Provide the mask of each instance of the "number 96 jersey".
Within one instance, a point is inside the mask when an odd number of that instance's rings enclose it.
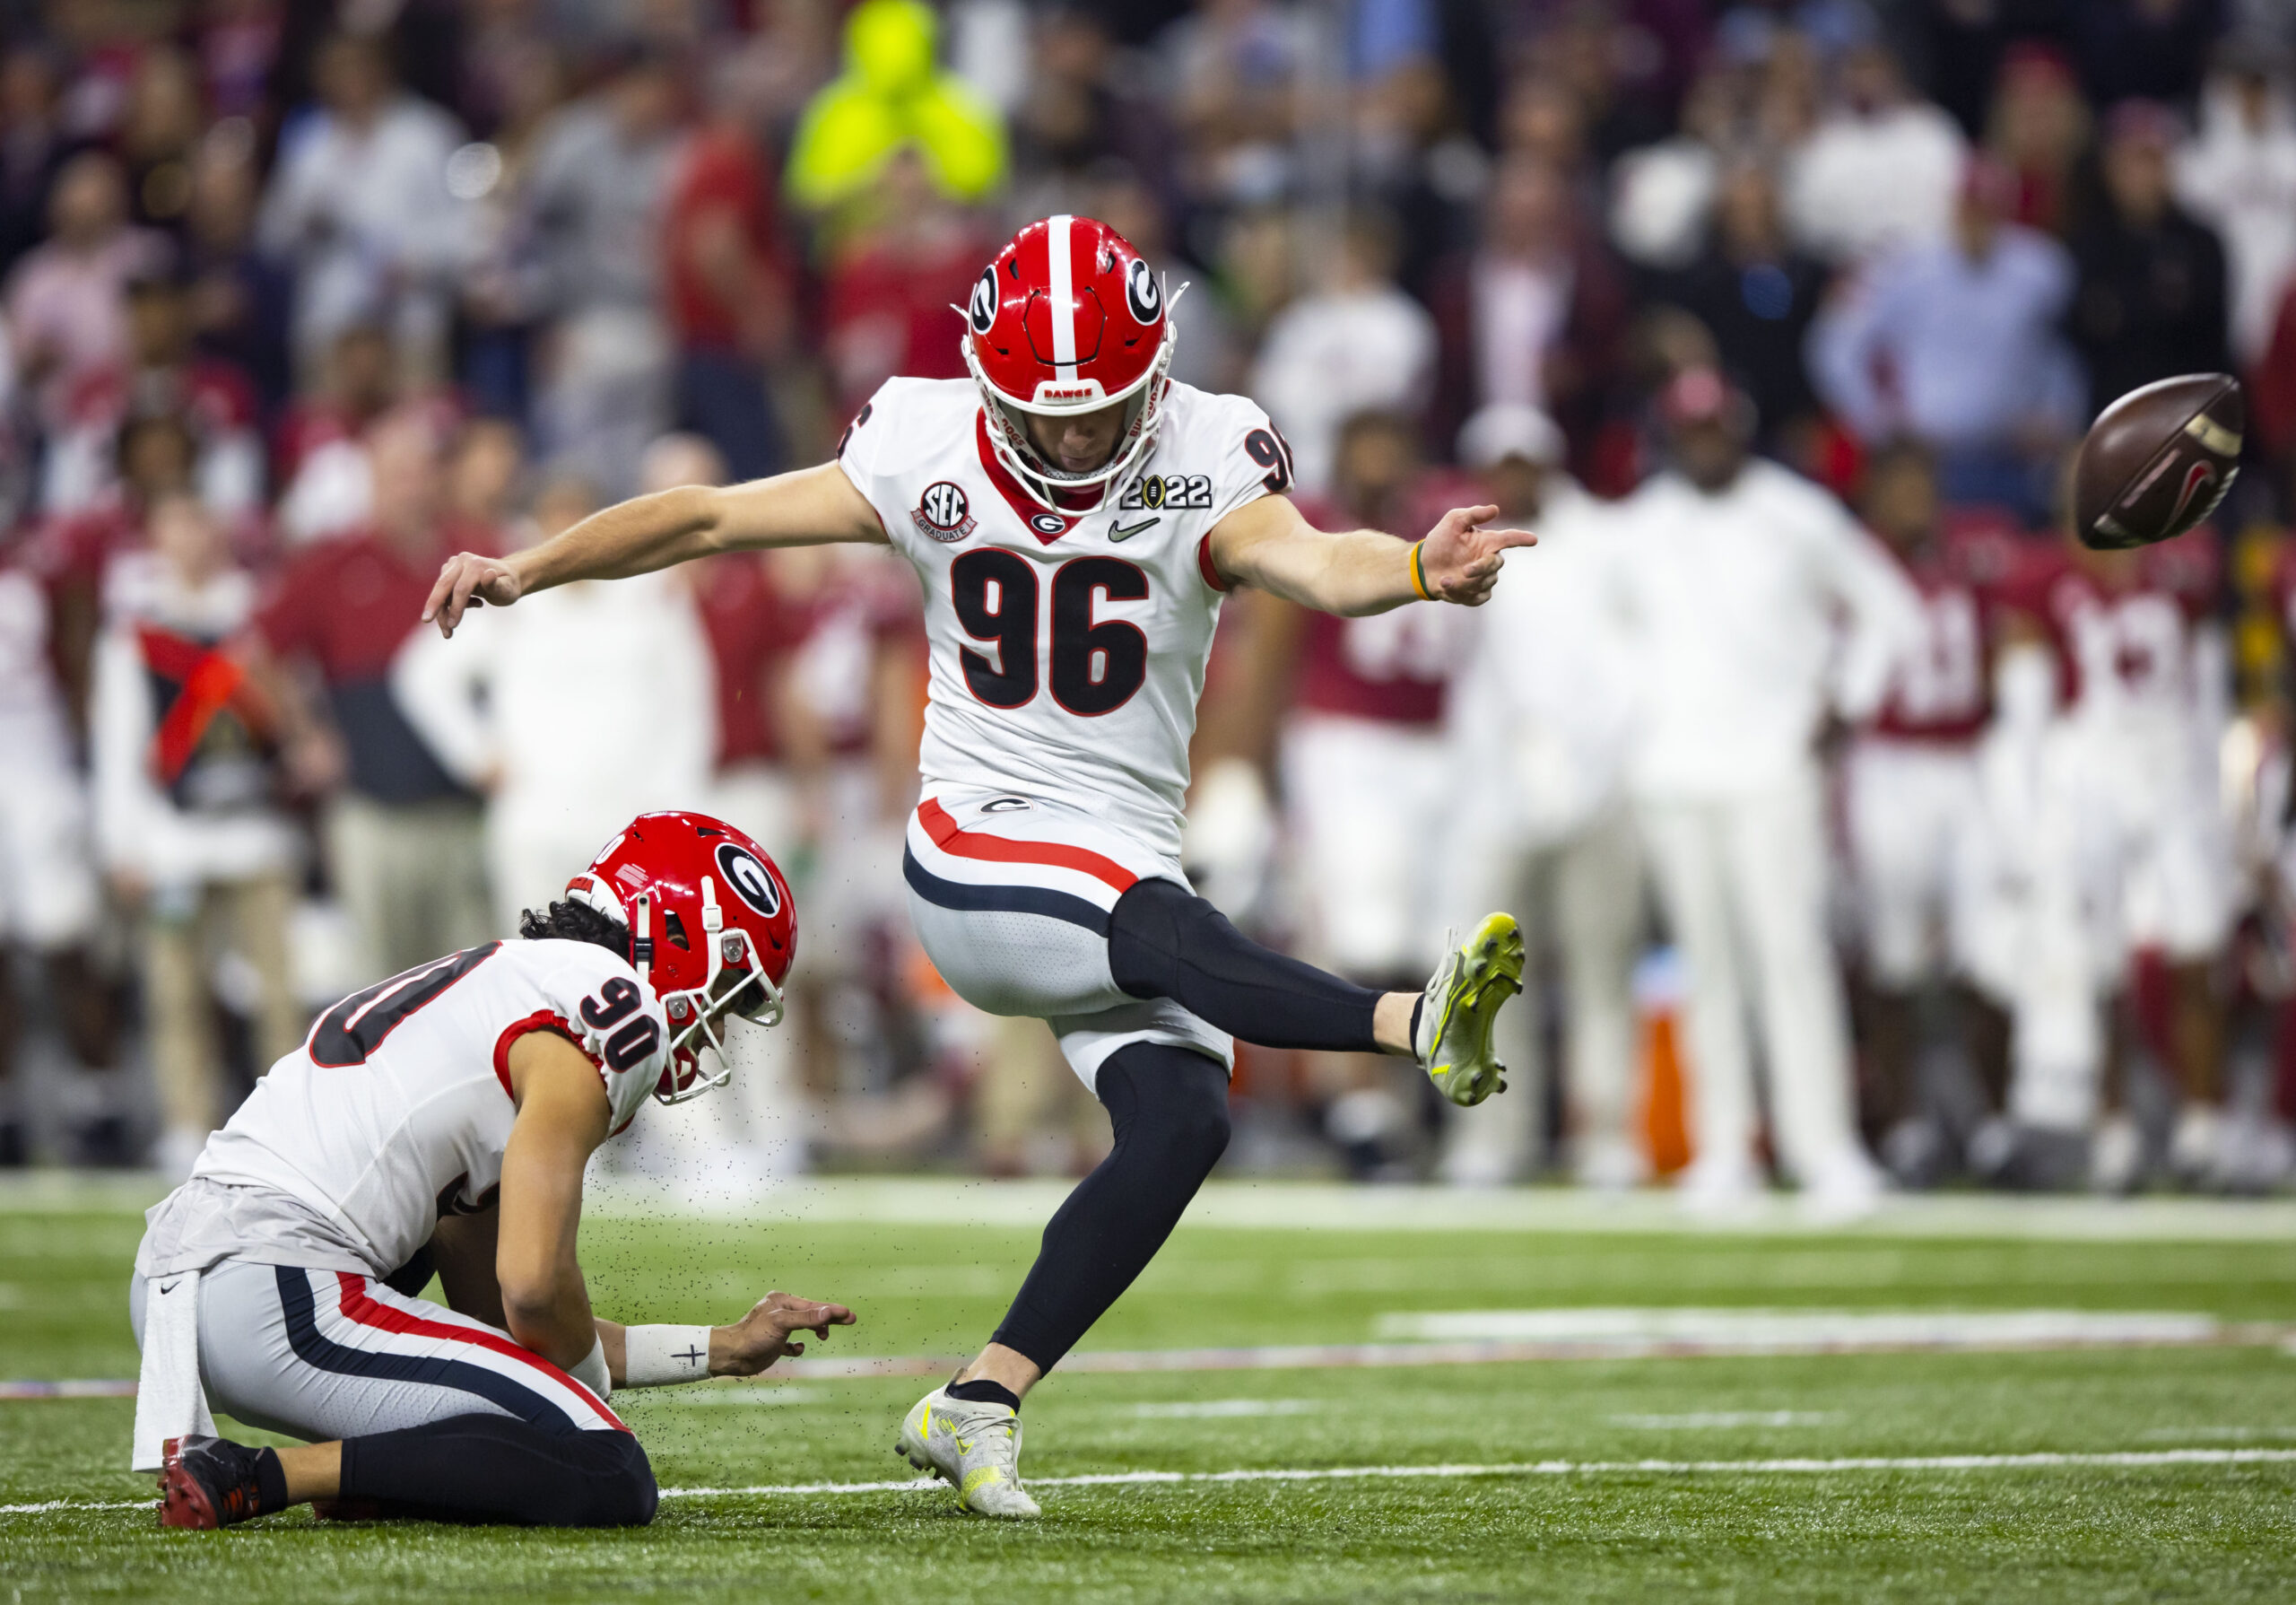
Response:
[[[847,431],[838,461],[923,580],[931,680],[920,759],[925,790],[1009,791],[1083,807],[1168,858],[1178,855],[1188,749],[1222,591],[1208,550],[1209,531],[1232,510],[1292,484],[1290,452],[1262,411],[1246,399],[1170,385],[1155,444],[1138,467],[1087,510],[1054,512],[1029,496],[995,456],[973,381],[893,379],[882,387]]]
[[[658,1002],[622,957],[593,943],[510,939],[448,955],[353,994],[320,1016],[300,1049],[279,1059],[224,1128],[211,1135],[192,1180],[283,1191],[318,1215],[363,1264],[330,1266],[322,1253],[309,1263],[387,1277],[428,1243],[439,1214],[472,1212],[491,1202],[514,1118],[508,1058],[517,1039],[533,1031],[553,1031],[576,1042],[596,1068],[610,1103],[610,1130],[619,1132],[657,1086],[670,1035]]]

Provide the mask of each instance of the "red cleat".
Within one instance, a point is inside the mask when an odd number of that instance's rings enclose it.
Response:
[[[216,1437],[193,1436],[165,1441],[159,1485],[161,1498],[160,1520],[162,1528],[211,1530],[239,1523],[264,1513],[256,1470],[257,1451]]]

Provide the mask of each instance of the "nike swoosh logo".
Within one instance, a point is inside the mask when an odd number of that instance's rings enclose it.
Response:
[[[1120,542],[1160,522],[1160,518],[1152,517],[1128,528],[1120,524],[1112,525],[1109,536],[1111,543]]]
[[[163,1295],[173,1291],[181,1283],[166,1285],[161,1287],[159,1291]]]

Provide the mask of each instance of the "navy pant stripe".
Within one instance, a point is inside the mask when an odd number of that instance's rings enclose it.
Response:
[[[911,850],[905,847],[903,870],[908,885],[923,899],[942,908],[968,912],[1007,912],[1044,916],[1080,926],[1105,938],[1109,931],[1110,913],[1084,898],[1041,887],[1013,885],[985,885],[957,882],[935,876],[926,870]]]
[[[509,1376],[477,1365],[438,1356],[417,1356],[364,1350],[336,1344],[319,1331],[316,1320],[316,1304],[306,1270],[282,1266],[275,1269],[288,1338],[296,1356],[315,1368],[331,1373],[426,1383],[478,1395],[535,1427],[556,1432],[580,1430],[561,1408]]]

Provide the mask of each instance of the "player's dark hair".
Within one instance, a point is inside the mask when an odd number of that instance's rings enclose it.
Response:
[[[632,956],[629,928],[586,904],[567,901],[553,901],[542,912],[526,910],[519,919],[518,934],[523,939],[566,939],[590,943],[605,948],[627,961]]]

